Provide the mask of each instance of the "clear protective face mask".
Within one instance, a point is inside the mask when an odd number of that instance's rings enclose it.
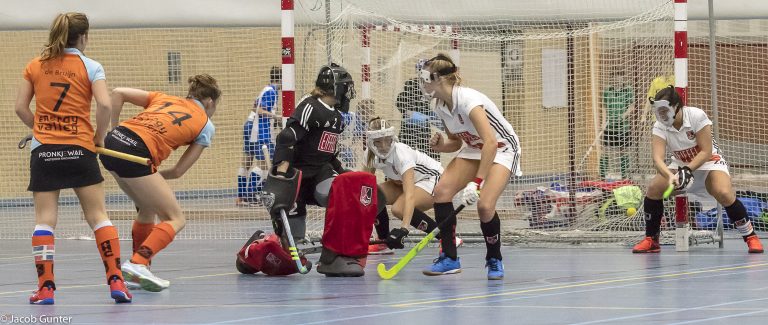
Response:
[[[367,131],[367,144],[368,150],[372,152],[376,156],[381,159],[386,159],[393,152],[394,144],[397,140],[394,127],[389,127],[376,130],[371,130]]]

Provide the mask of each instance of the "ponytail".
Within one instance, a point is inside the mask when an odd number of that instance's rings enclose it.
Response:
[[[57,15],[50,28],[48,41],[41,53],[41,61],[46,61],[61,57],[64,53],[64,49],[68,47],[74,47],[77,43],[80,36],[88,33],[89,27],[88,17],[85,14],[72,12]]]

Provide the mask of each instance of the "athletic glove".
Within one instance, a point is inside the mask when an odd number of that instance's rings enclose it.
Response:
[[[694,178],[692,174],[692,170],[687,166],[679,167],[677,172],[678,182],[677,187],[675,187],[675,191],[680,191],[689,189],[693,185]]]
[[[473,181],[469,182],[461,192],[461,201],[463,205],[468,206],[474,205],[479,199],[480,191],[479,189],[483,179],[477,178]]]
[[[409,231],[405,228],[396,228],[391,230],[389,235],[386,239],[386,245],[391,249],[404,249],[404,238],[408,235]]]

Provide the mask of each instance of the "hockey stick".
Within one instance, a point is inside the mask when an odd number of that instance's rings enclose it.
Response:
[[[96,147],[96,153],[128,161],[147,166],[150,166],[152,163],[150,159],[137,156],[104,148],[100,147]],[[19,143],[17,148],[21,149],[25,148],[28,142],[32,140],[32,135],[26,135]]]
[[[433,238],[440,233],[440,227],[444,226],[448,221],[456,217],[465,207],[464,205],[460,205],[449,218],[447,218],[439,223],[437,227],[428,234],[414,247],[391,268],[388,271],[384,263],[379,263],[377,267],[378,275],[383,279],[390,279],[397,275],[401,269],[405,267],[420,251],[422,251]]]

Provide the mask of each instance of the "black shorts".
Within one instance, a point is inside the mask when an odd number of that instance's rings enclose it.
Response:
[[[149,150],[141,138],[129,129],[121,125],[114,129],[105,137],[104,144],[105,148],[141,157],[152,158]],[[100,155],[100,159],[105,169],[115,173],[122,178],[133,178],[151,175],[156,172],[156,168],[133,162],[105,155]]]
[[[605,130],[603,134],[603,145],[609,147],[622,147],[620,148],[628,147],[630,142],[629,131]]]
[[[98,184],[104,181],[96,158],[96,154],[78,145],[54,144],[43,144],[31,151],[30,168],[30,179],[28,191],[37,192],[45,192],[71,188],[78,188]]]
[[[297,209],[288,215],[293,215],[306,216],[306,204],[320,206],[315,197],[316,186],[323,181],[338,175],[338,174],[329,163],[321,167],[309,168],[295,167],[302,170],[302,178],[298,196],[296,202]],[[329,193],[323,193],[326,195]]]

